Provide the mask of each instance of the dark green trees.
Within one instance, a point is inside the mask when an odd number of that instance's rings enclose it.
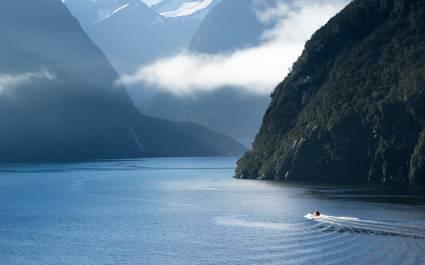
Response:
[[[252,151],[248,153],[238,162],[237,176],[241,178],[258,178],[290,180],[328,180],[366,182],[425,182],[425,29],[425,1],[417,0],[355,0],[317,32],[307,44],[302,55],[294,65],[293,70],[276,89]]]

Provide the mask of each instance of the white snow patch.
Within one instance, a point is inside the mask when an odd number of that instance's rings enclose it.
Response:
[[[99,13],[99,18],[95,23],[103,21],[109,18],[115,14],[126,8],[131,4],[129,3],[122,5],[113,11],[109,13],[105,14],[105,10],[101,10]]]
[[[182,3],[182,5],[175,10],[173,11],[169,11],[160,13],[162,16],[167,17],[175,17],[188,16],[200,11],[208,7],[214,1],[212,0],[201,0],[197,1]]]

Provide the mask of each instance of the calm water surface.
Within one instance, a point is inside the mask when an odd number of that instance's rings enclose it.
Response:
[[[323,186],[293,185],[232,179],[236,158],[164,158],[156,159],[94,162],[89,163],[5,166],[0,167],[0,264],[26,265],[79,264],[182,264],[361,264],[424,264],[425,242],[425,220],[424,193],[420,191],[398,192],[390,191],[384,192],[371,189]],[[308,220],[304,215],[314,209],[319,209],[326,215],[317,220]]]

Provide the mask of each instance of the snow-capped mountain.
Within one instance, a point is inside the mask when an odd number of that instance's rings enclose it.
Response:
[[[93,24],[98,23],[111,17],[127,8],[136,8],[142,5],[146,6],[142,0],[62,0],[68,8],[69,8],[73,15],[77,17],[80,22],[83,26],[87,26]]]
[[[135,72],[139,67],[160,57],[168,55],[178,51],[186,47],[190,41],[200,22],[198,19],[192,19],[190,15],[181,18],[175,17],[166,18],[140,0],[66,0],[65,3],[92,39],[105,53],[120,74],[129,74]]]
[[[134,73],[142,66],[159,58],[175,54],[188,47],[189,44],[203,17],[219,0],[212,0],[212,2],[179,0],[165,0],[158,4],[150,7],[141,0],[65,0],[65,3],[92,39],[108,57],[114,67],[121,75]],[[130,95],[138,106],[145,103],[154,91],[137,87],[128,87]],[[168,17],[160,15],[164,12],[176,12]],[[182,16],[179,14],[187,14]]]

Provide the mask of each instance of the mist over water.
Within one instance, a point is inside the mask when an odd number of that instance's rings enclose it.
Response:
[[[422,264],[425,247],[425,218],[424,195],[421,191],[399,192],[377,191],[369,187],[367,191],[361,188],[286,184],[232,179],[236,158],[163,158],[157,159],[106,161],[72,164],[18,165],[0,166],[0,264],[22,265],[36,264],[284,264]],[[322,211],[323,217],[312,219],[306,218],[306,214],[315,209]]]

